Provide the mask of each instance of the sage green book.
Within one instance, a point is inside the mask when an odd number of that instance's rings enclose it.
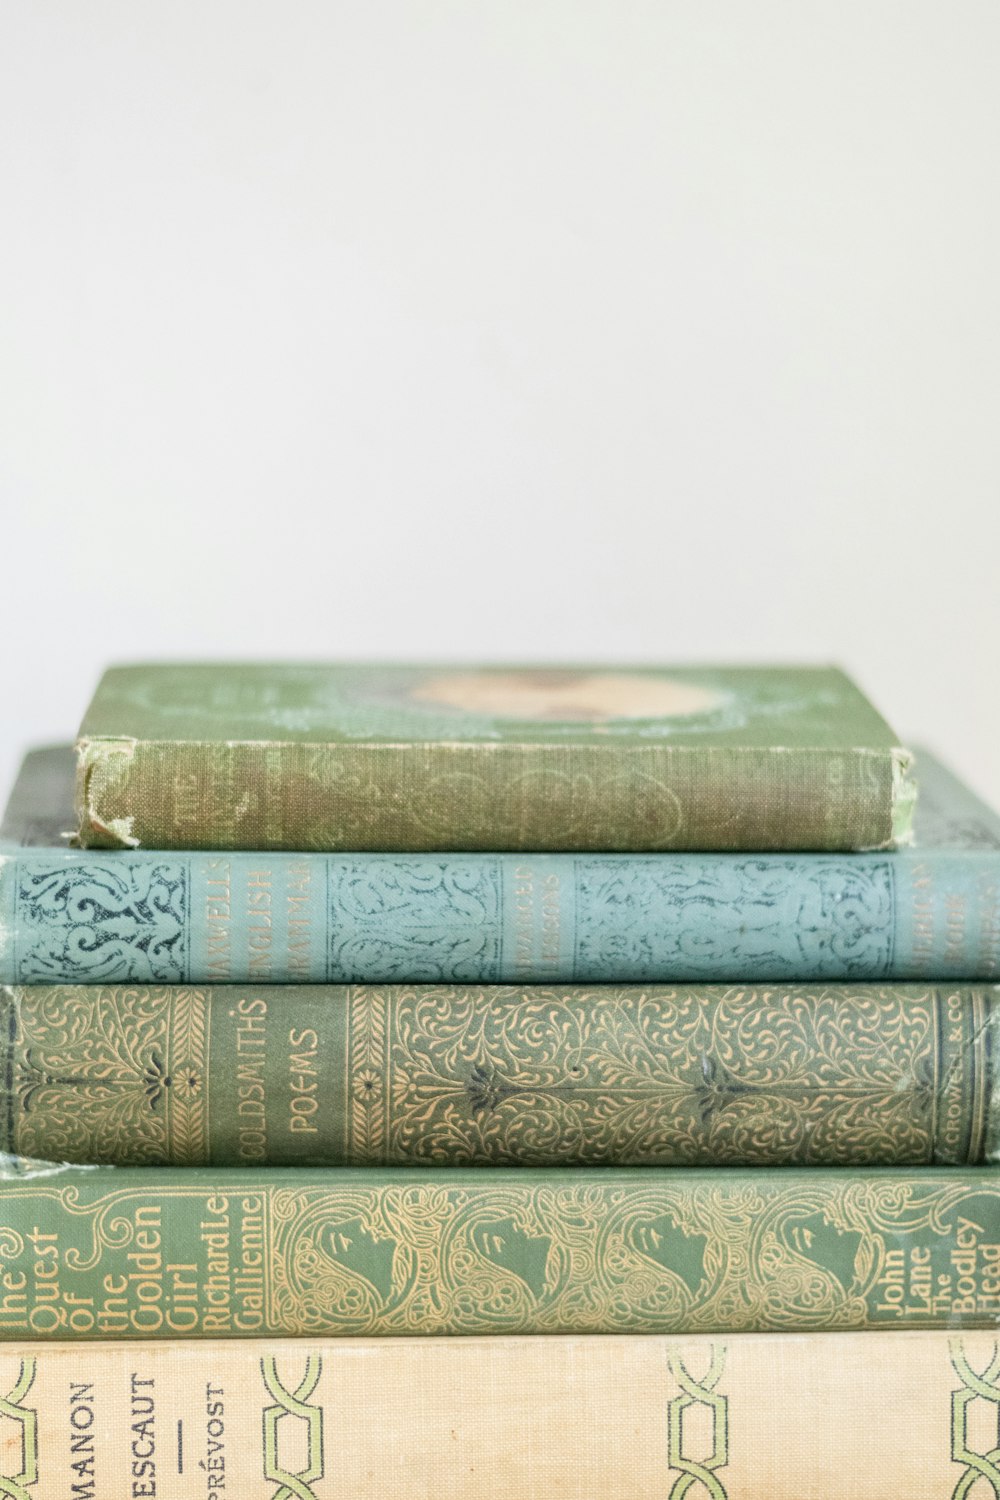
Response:
[[[205,1166],[699,1166],[964,1165],[998,1160],[1000,1138],[995,1057],[1000,1049],[1000,988],[954,985],[646,986],[130,986],[0,988],[0,1149],[18,1155],[87,1164]]]
[[[901,1171],[612,1169],[552,1172],[511,1169],[247,1169],[99,1168],[21,1164],[21,1174],[0,1181],[0,1339],[107,1338],[662,1332],[995,1327],[1000,1316],[1000,1175],[989,1169]]]
[[[821,850],[880,849],[908,840],[914,792],[908,753],[858,689],[836,668],[397,666],[379,665],[149,664],[109,669],[86,714],[78,741],[77,813],[79,843],[97,847],[295,850]]]

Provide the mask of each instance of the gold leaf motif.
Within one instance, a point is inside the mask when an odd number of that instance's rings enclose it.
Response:
[[[952,1121],[976,1109],[967,1075],[982,1073],[975,1045],[939,1055],[938,1017],[942,1001],[937,991],[842,985],[823,989],[668,986],[590,989],[426,986],[352,990],[347,1073],[350,1125],[347,1160],[356,1164],[549,1165],[625,1165],[928,1164],[939,1147],[939,1113],[950,1102]],[[971,1044],[978,1009],[966,1004],[959,1018],[963,1035]],[[958,1060],[945,1077],[948,1056]]]
[[[68,987],[19,990],[13,1068],[17,1098],[16,1147],[21,1154],[45,1159],[128,1165],[199,1162],[207,1159],[207,997],[204,992],[157,987]]]

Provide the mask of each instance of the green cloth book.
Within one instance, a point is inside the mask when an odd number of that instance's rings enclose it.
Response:
[[[22,1342],[27,1338],[232,1337],[612,1332],[697,1333],[840,1329],[995,1328],[1000,1314],[1000,1175],[989,1168],[898,1170],[601,1169],[570,1172],[509,1169],[325,1169],[85,1168],[42,1164],[0,1181],[0,1340]]]
[[[25,1157],[126,1166],[524,1166],[528,1167],[973,1165],[1000,1159],[1000,1114],[995,1065],[1000,1046],[1000,988],[962,985],[524,986],[387,985],[175,986],[126,985],[0,988],[0,1150]]]
[[[83,846],[271,850],[818,850],[881,849],[907,841],[915,792],[908,755],[859,689],[837,669],[809,667],[572,667],[202,664],[148,664],[109,669],[84,718],[78,742],[78,839]]]

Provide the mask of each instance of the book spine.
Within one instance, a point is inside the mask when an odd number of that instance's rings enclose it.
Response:
[[[902,979],[966,981],[1000,976],[1000,852],[904,852],[893,855],[442,855],[107,852],[22,849],[0,857],[0,983],[325,983],[730,982]]]
[[[1000,1179],[992,1169],[713,1171],[652,1169],[552,1172],[509,1169],[283,1170],[59,1167],[42,1165],[0,1182],[0,1341],[55,1338],[346,1336],[602,1333],[693,1333],[995,1327],[1000,1313]]]
[[[91,740],[78,745],[77,807],[80,843],[86,847],[340,851],[499,850],[835,850],[880,849],[905,840],[912,797],[902,751],[674,747],[668,744],[614,746],[522,744],[333,744]]]
[[[0,1149],[17,1155],[84,1164],[262,1166],[695,1166],[964,1165],[999,1159],[1000,1121],[995,1104],[995,1058],[1000,1037],[1000,989],[932,986],[674,987],[175,987],[137,986],[0,989]]]
[[[1000,1492],[1000,1462],[994,1441],[1000,1401],[1000,1348],[994,1335],[936,1333],[612,1338],[244,1341],[28,1344],[0,1354],[0,1404],[7,1440],[0,1455],[0,1494],[15,1500],[46,1500],[62,1494],[85,1500],[129,1500],[163,1493],[171,1499],[312,1500],[468,1500],[471,1482],[512,1498],[558,1494],[566,1500],[789,1500],[900,1496],[920,1500]]]

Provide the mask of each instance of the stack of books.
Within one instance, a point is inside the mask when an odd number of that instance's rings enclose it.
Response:
[[[1000,1495],[1000,1183],[997,1176],[1000,925],[1000,821],[928,755],[914,762],[856,686],[835,670],[194,665],[118,667],[101,680],[75,749],[32,752],[11,798],[0,847],[4,1166],[0,1194],[0,1495],[15,1499],[466,1500],[470,1492],[580,1500],[823,1500]]]

